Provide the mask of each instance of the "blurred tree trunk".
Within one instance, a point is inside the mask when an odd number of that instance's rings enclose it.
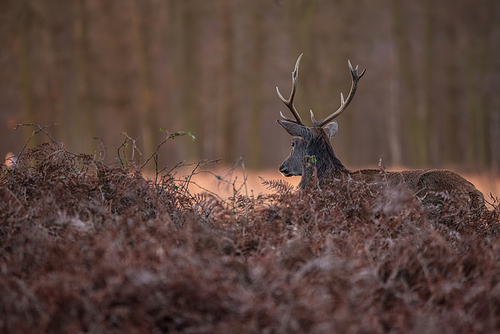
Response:
[[[465,53],[466,59],[466,88],[467,96],[466,107],[468,123],[466,155],[466,164],[477,167],[485,167],[489,165],[489,149],[490,145],[489,141],[488,112],[488,99],[481,93],[485,91],[484,80],[488,75],[488,45],[489,29],[493,25],[492,16],[493,10],[485,6],[480,6],[477,11],[471,12],[467,11],[464,15],[467,18],[466,31],[461,32],[466,40],[467,49]]]
[[[392,164],[396,166],[402,166],[403,161],[400,132],[401,123],[400,118],[401,118],[400,97],[400,90],[397,69],[390,71],[389,91],[388,126],[388,138],[390,154],[392,160]],[[396,63],[394,47],[391,46],[391,62]]]
[[[185,69],[183,52],[185,43],[184,18],[184,2],[173,0],[171,4],[169,19],[171,23],[171,28],[168,37],[168,41],[165,46],[171,54],[172,82],[172,98],[170,107],[173,111],[171,113],[172,123],[166,123],[166,130],[171,132],[178,130],[184,130],[185,122],[183,115],[184,114],[183,105],[184,98],[182,90],[184,85],[183,81],[185,77]],[[178,141],[174,147],[177,152],[177,156],[181,156],[185,150],[186,141]],[[179,129],[172,129],[175,125]],[[175,48],[170,47],[175,44]]]
[[[327,92],[331,107],[329,110],[323,112],[323,116],[316,118],[321,118],[335,111],[340,105],[340,92],[344,93],[344,98],[347,97],[351,76],[347,64],[348,59],[354,61],[353,66],[355,67],[358,62],[354,59],[353,32],[345,27],[356,26],[358,18],[357,9],[360,1],[350,1],[339,1],[335,6],[335,11],[331,14],[336,19],[330,20],[332,34],[336,34],[332,43],[335,46],[339,61],[335,61],[334,64],[324,66],[333,66],[334,86],[339,88]],[[342,118],[338,120],[339,124],[339,133],[343,141],[338,141],[337,145],[341,145],[342,159],[346,165],[354,164],[356,160],[355,148],[357,144],[356,140],[360,134],[354,132],[356,115],[351,110],[342,114]],[[337,59],[331,59],[332,62]]]
[[[85,153],[89,153],[92,138],[98,135],[93,95],[91,91],[91,67],[89,39],[89,17],[86,5],[87,0],[79,0],[74,3],[75,20],[74,24],[75,42],[75,56],[76,68],[75,83],[77,99],[77,104],[79,107],[80,117],[82,121],[81,125],[84,129],[83,133],[85,140],[80,141],[86,144],[83,148]]]
[[[148,19],[144,9],[150,3],[146,1],[129,0],[129,4],[134,36],[138,67],[140,94],[140,108],[138,118],[139,133],[141,134],[143,145],[143,159],[147,159],[155,149],[154,144],[154,133],[158,131],[155,120],[155,114],[153,108],[153,96],[151,84],[151,78],[149,66],[148,52],[147,27],[146,23]]]
[[[253,46],[252,60],[250,68],[252,81],[251,82],[252,100],[251,105],[250,118],[250,167],[255,169],[262,168],[262,134],[261,136],[262,111],[263,107],[261,94],[262,80],[262,73],[264,64],[267,60],[264,50],[264,43],[265,41],[263,12],[258,7],[253,5],[252,8],[252,34],[251,38]]]
[[[423,109],[418,113],[417,106],[415,77],[412,71],[411,53],[409,41],[409,35],[408,30],[405,24],[405,14],[402,1],[398,0],[392,0],[393,27],[396,41],[397,49],[398,70],[400,77],[399,81],[402,88],[400,98],[403,101],[400,103],[403,123],[403,127],[407,130],[403,131],[409,135],[405,146],[409,156],[407,158],[411,165],[418,166],[423,166],[428,164],[428,149],[427,130],[425,126],[426,120],[425,110]]]
[[[466,108],[468,124],[467,139],[465,162],[469,165],[478,167],[487,165],[487,143],[488,131],[486,121],[486,107],[485,102],[480,93],[480,89],[481,81],[475,80],[475,76],[478,72],[486,75],[484,67],[480,64],[485,64],[482,53],[482,45],[478,45],[475,41],[469,41],[471,45],[466,55],[467,58],[466,79],[467,103]],[[480,68],[475,68],[479,65]]]
[[[297,0],[287,3],[288,10],[286,19],[286,23],[292,51],[290,72],[293,72],[293,67],[299,55],[303,53],[306,55],[301,61],[301,68],[309,69],[307,73],[303,71],[301,76],[299,69],[299,84],[300,88],[296,89],[300,98],[296,98],[296,106],[305,123],[306,115],[301,111],[313,108],[313,104],[315,89],[315,79],[314,75],[318,72],[317,61],[315,58],[315,51],[313,33],[314,22],[316,5],[316,1]],[[290,91],[283,94],[286,99]]]
[[[443,128],[446,120],[440,107],[441,99],[437,93],[440,89],[439,83],[436,83],[436,69],[433,64],[436,60],[436,55],[439,50],[439,45],[435,45],[434,37],[438,28],[434,18],[436,11],[436,4],[431,0],[424,1],[424,25],[423,29],[424,33],[423,39],[424,43],[423,72],[422,88],[423,92],[423,102],[429,116],[429,157],[431,165],[438,166],[443,163],[443,144],[442,146]]]
[[[198,26],[196,12],[195,14],[191,0],[186,0],[180,1],[178,0],[171,3],[171,10],[172,32],[170,33],[173,49],[173,60],[174,84],[173,105],[180,125],[179,129],[183,131],[190,132],[197,137],[196,141],[179,140],[176,144],[179,155],[188,160],[197,160],[201,155],[201,150],[198,121],[201,117],[195,113],[200,111],[196,109],[198,99],[197,94],[199,90],[197,63]],[[170,131],[177,131],[172,129],[166,128]]]
[[[449,48],[446,52],[446,60],[443,66],[444,72],[446,75],[446,80],[444,90],[442,97],[444,99],[445,107],[443,111],[446,119],[444,131],[445,136],[444,140],[445,144],[445,150],[444,155],[446,164],[455,164],[460,161],[459,146],[458,130],[459,124],[458,119],[460,111],[457,100],[459,91],[458,82],[458,76],[460,69],[457,63],[458,52],[450,52],[450,50],[456,50],[457,37],[455,28],[452,21],[452,17],[457,13],[453,10],[446,19],[444,28],[448,41]]]
[[[22,104],[24,117],[23,119],[23,123],[37,123],[34,110],[32,87],[32,70],[30,60],[30,46],[29,31],[31,11],[29,4],[29,0],[22,0],[19,25],[19,49],[18,53],[19,59],[19,65],[22,81]],[[33,130],[26,126],[22,131],[24,131],[25,139],[26,141],[30,137]],[[36,136],[31,141],[32,145],[37,145],[40,139]]]
[[[53,130],[56,137],[65,144],[69,150],[73,150],[72,134],[73,128],[72,120],[74,103],[73,70],[72,54],[73,40],[71,20],[72,16],[71,6],[65,3],[61,6],[53,3],[38,7],[37,15],[48,18],[35,32],[40,35],[40,41],[33,43],[37,48],[37,56],[34,60],[39,67],[35,77],[38,87],[39,93],[35,95],[37,119],[45,126],[48,119],[57,125]],[[64,15],[50,15],[56,10],[55,6]]]
[[[220,18],[222,33],[222,63],[220,76],[221,80],[221,87],[222,91],[221,96],[222,102],[221,106],[222,140],[222,150],[223,156],[230,165],[237,157],[236,146],[238,129],[237,128],[238,124],[237,119],[237,109],[235,106],[235,99],[232,76],[234,67],[233,50],[233,18],[231,0],[221,0],[221,5]]]
[[[88,130],[85,113],[80,96],[81,69],[80,64],[79,49],[82,34],[81,27],[82,23],[79,19],[79,9],[78,2],[68,2],[63,4],[64,16],[64,25],[65,27],[62,40],[66,48],[57,56],[65,60],[65,66],[63,74],[60,81],[64,95],[64,106],[61,110],[61,114],[65,122],[64,126],[66,129],[66,139],[69,149],[77,153],[86,153],[89,149],[89,145]],[[54,49],[59,47],[59,45],[54,45]],[[54,32],[53,35],[58,34]]]
[[[498,23],[500,20],[500,12],[497,0],[487,1],[486,9],[486,14],[487,20],[484,21],[483,30],[486,42],[488,66],[486,68],[487,72],[485,78],[481,77],[483,92],[487,101],[487,111],[486,126],[489,135],[486,139],[486,144],[488,148],[489,162],[492,169],[497,173],[500,169],[500,95],[498,92],[500,85],[500,63],[498,55],[500,52],[500,27]]]
[[[182,21],[183,26],[182,31],[184,35],[179,37],[182,41],[183,72],[181,92],[182,96],[182,106],[181,115],[184,131],[190,132],[199,138],[194,142],[194,146],[192,151],[187,150],[186,154],[190,159],[197,160],[201,158],[202,146],[200,131],[202,127],[200,121],[202,118],[202,112],[198,96],[200,91],[199,75],[200,71],[200,63],[198,57],[203,58],[204,55],[200,53],[199,40],[199,34],[200,13],[195,1],[189,0],[182,1],[183,16]]]
[[[421,94],[418,100],[418,126],[420,132],[417,140],[421,142],[421,147],[420,154],[422,157],[422,164],[428,165],[433,155],[431,152],[437,149],[438,145],[432,145],[432,134],[435,130],[431,122],[432,96],[432,92],[434,87],[433,80],[433,51],[434,14],[433,0],[425,0],[423,3],[424,8],[423,29],[423,55],[422,86],[420,90]]]

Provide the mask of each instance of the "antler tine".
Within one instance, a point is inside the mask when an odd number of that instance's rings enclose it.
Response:
[[[276,87],[277,94],[282,101],[289,109],[292,113],[296,120],[296,121],[286,117],[280,112],[281,117],[286,120],[292,122],[302,125],[304,125],[299,114],[298,113],[294,105],[294,99],[296,91],[298,78],[298,70],[300,61],[303,54],[301,54],[297,59],[294,71],[292,73],[292,88],[290,97],[287,101],[280,92],[278,87]]]
[[[341,114],[347,107],[353,99],[356,91],[358,82],[365,73],[366,69],[364,69],[358,76],[358,65],[354,70],[351,64],[350,60],[348,60],[348,63],[352,78],[352,83],[351,88],[346,100],[345,101],[342,92],[341,95],[341,105],[338,110],[333,113],[325,118],[319,121],[315,121],[311,110],[311,117],[313,121],[314,127],[322,127],[329,123]]]

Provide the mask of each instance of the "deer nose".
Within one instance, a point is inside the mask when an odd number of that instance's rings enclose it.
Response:
[[[284,165],[283,163],[279,168],[279,170],[283,175],[289,177],[287,176],[291,176],[290,173]]]

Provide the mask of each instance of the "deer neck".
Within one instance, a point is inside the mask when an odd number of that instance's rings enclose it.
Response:
[[[299,188],[304,189],[309,187],[313,184],[321,185],[329,183],[332,179],[339,178],[344,174],[349,172],[342,163],[336,156],[327,136],[317,136],[308,144],[308,156],[306,156],[303,162],[303,171],[301,180],[299,184]]]

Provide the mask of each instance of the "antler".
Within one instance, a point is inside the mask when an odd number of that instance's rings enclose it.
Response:
[[[298,78],[298,70],[300,61],[303,54],[301,54],[297,59],[294,71],[292,73],[292,88],[290,97],[287,101],[280,92],[278,87],[276,87],[277,94],[282,101],[289,109],[295,117],[296,121],[293,120],[286,117],[280,112],[281,117],[287,121],[296,123],[302,125],[304,125],[299,114],[298,113],[294,105],[294,99],[296,91]]]
[[[348,64],[351,72],[352,78],[352,85],[350,91],[348,95],[347,100],[344,100],[343,94],[341,92],[341,105],[338,110],[333,113],[320,121],[316,121],[313,114],[312,110],[310,111],[312,120],[315,127],[322,127],[329,123],[341,114],[345,110],[352,100],[355,94],[357,88],[357,84],[360,79],[365,73],[366,69],[364,69],[359,76],[357,72],[358,70],[358,65],[354,70],[349,60],[348,59]]]

